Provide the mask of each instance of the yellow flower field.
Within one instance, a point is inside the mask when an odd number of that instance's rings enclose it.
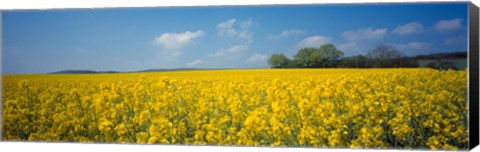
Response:
[[[203,145],[282,146],[292,147],[409,148],[453,149],[464,149],[468,147],[467,92],[467,71],[440,71],[429,69],[259,69],[257,70],[210,70],[144,73],[55,75],[50,74],[26,75],[3,75],[2,106],[2,140],[53,141],[58,142],[149,143]]]

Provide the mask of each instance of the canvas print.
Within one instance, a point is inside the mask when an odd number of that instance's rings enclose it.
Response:
[[[444,149],[455,150],[468,148],[469,137],[467,95],[467,48],[468,2],[448,3],[346,4],[173,7],[141,8],[26,10],[2,10],[2,112],[1,139],[5,141],[145,144],[290,147],[335,148]]]

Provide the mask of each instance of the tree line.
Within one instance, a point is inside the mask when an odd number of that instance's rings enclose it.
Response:
[[[62,70],[64,71],[60,71],[48,73],[49,74],[98,74],[115,73],[120,73],[116,71],[102,71],[86,70]]]
[[[388,68],[411,67],[419,67],[420,65],[419,60],[423,58],[434,58],[439,57],[443,58],[447,55],[442,53],[435,55],[427,55],[412,57],[408,57],[401,52],[397,50],[392,46],[382,44],[371,50],[365,55],[360,55],[345,57],[343,57],[344,53],[333,45],[329,43],[322,45],[318,48],[309,47],[300,49],[291,59],[282,54],[272,54],[268,61],[271,68]],[[448,61],[443,61],[434,65],[426,65],[429,67],[439,69],[445,69],[445,67],[455,69],[454,65]],[[461,57],[467,53],[457,53],[456,56]]]

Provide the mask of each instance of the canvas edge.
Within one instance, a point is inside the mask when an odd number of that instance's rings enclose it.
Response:
[[[479,9],[476,5],[469,1],[468,12],[468,43],[467,41],[468,49],[468,70],[469,78],[468,82],[469,86],[468,85],[469,91],[468,90],[469,118],[469,151],[476,147],[479,143],[479,136],[480,138],[479,129],[479,93],[480,95],[479,88],[479,63],[480,65],[479,58]]]

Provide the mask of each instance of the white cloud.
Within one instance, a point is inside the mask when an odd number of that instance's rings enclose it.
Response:
[[[465,41],[465,37],[461,36],[456,37],[450,38],[449,38],[444,41],[444,44],[447,45],[452,45],[461,43]]]
[[[259,54],[256,53],[254,54],[247,59],[246,62],[249,63],[264,62],[268,59],[268,56],[267,55]]]
[[[205,36],[205,33],[201,30],[199,30],[195,32],[185,31],[187,32],[175,33],[164,33],[154,39],[153,44],[156,45],[160,45],[164,47],[162,48],[165,48],[160,50],[158,56],[154,62],[155,64],[162,65],[169,65],[175,63],[177,58],[183,54],[184,53],[181,48],[182,48],[193,42],[197,39],[201,37]]]
[[[186,64],[187,67],[193,67],[198,66],[198,65],[203,63],[205,61],[201,60],[195,60]]]
[[[235,45],[230,47],[226,49],[222,49],[218,51],[213,54],[212,54],[208,56],[217,57],[223,57],[232,55],[240,53],[245,51],[249,49],[249,46],[247,45]]]
[[[240,27],[243,29],[247,29],[252,26],[254,22],[253,21],[250,17],[249,19],[248,19],[244,21],[240,22]]]
[[[218,24],[217,23],[217,28],[223,29],[224,28],[233,28],[233,26],[236,21],[236,19],[229,19],[229,20],[222,22]]]
[[[280,33],[275,35],[270,35],[265,38],[268,39],[273,40],[282,38],[295,35],[305,34],[307,32],[303,30],[285,30]]]
[[[301,48],[308,47],[319,47],[324,44],[329,43],[330,43],[331,39],[330,37],[318,36],[317,34],[316,36],[312,36],[304,39],[301,41],[297,43],[297,47]]]
[[[397,26],[397,28],[392,31],[395,34],[402,35],[406,35],[419,33],[423,32],[423,25],[417,22],[413,22],[403,25]]]
[[[249,31],[249,27],[253,24],[253,21],[250,19],[240,22],[239,25],[241,29],[240,30],[235,28],[236,19],[231,19],[218,24],[217,23],[216,29],[217,27],[218,33],[221,37],[235,37],[243,39],[251,39],[253,35],[253,33]]]
[[[352,41],[359,40],[378,39],[383,38],[387,33],[387,29],[385,28],[375,28],[377,29],[369,28],[365,28],[354,31],[346,31],[342,33],[342,36],[346,38],[347,40]]]
[[[413,41],[414,42],[410,42],[405,44],[397,44],[393,46],[397,47],[399,50],[410,51],[416,51],[429,50],[432,46],[432,44],[430,43],[421,42]]]
[[[203,31],[201,30],[197,30],[199,31],[193,32],[187,31],[183,33],[164,33],[154,39],[154,44],[161,45],[166,48],[169,49],[178,49],[183,47],[196,39],[204,36],[205,35]]]
[[[348,42],[338,44],[338,49],[345,53],[344,56],[361,55],[366,55],[368,51],[369,51],[379,45],[378,44],[378,43],[361,42],[351,41],[350,42],[346,41]]]
[[[347,43],[339,45],[338,49],[345,52],[356,51],[358,49],[358,45],[357,42],[347,42]]]
[[[444,31],[454,30],[461,29],[463,27],[461,23],[463,19],[459,18],[455,18],[457,19],[445,20],[441,20],[435,23],[434,28],[435,30]]]

